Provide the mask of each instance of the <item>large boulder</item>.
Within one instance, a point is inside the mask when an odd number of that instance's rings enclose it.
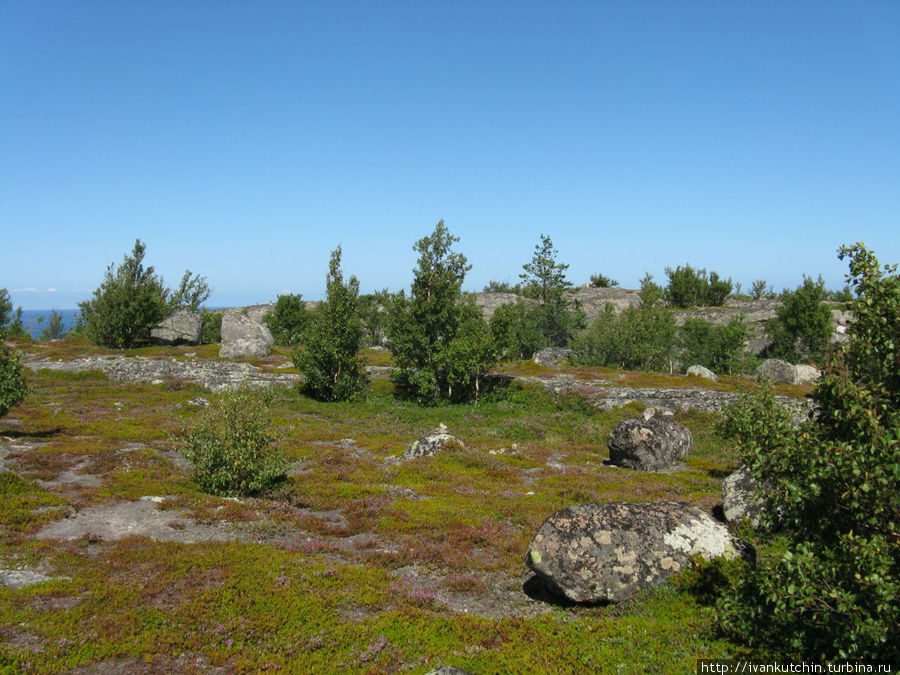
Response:
[[[625,600],[638,590],[659,584],[688,565],[695,554],[709,560],[718,557],[734,558],[741,555],[752,559],[752,548],[731,534],[727,527],[699,509],[684,503],[665,501],[652,503],[599,503],[575,505],[556,512],[543,523],[532,541],[526,556],[526,564],[554,590],[575,602],[619,602]]]
[[[200,344],[202,325],[201,316],[187,308],[181,308],[172,312],[160,323],[151,329],[151,339],[158,343],[171,345],[178,344]]]
[[[800,384],[800,380],[796,367],[788,362],[778,359],[767,359],[754,371],[757,378],[762,377],[769,380],[773,383]]]
[[[438,427],[434,429],[425,436],[413,442],[403,454],[402,459],[407,460],[433,455],[444,450],[465,449],[465,445],[462,441],[448,433],[448,429],[442,422]]]
[[[715,382],[718,380],[717,376],[714,372],[702,365],[692,365],[687,369],[686,374],[689,376],[694,376]]]
[[[743,465],[723,480],[722,490],[723,498],[723,508],[725,519],[729,522],[738,522],[746,517],[754,528],[759,527],[761,514],[764,507],[764,503],[759,496],[756,482],[747,468]]]
[[[651,407],[641,417],[624,420],[610,433],[607,440],[611,464],[636,470],[653,471],[668,469],[691,450],[692,442],[691,431],[664,415],[658,414]]]
[[[821,376],[821,371],[813,366],[809,365],[796,365],[795,368],[797,372],[798,384],[813,384],[817,382]]]
[[[219,353],[220,357],[229,358],[244,356],[264,357],[270,354],[270,347],[275,342],[269,329],[261,320],[257,320],[248,316],[239,310],[226,310],[223,315],[221,332],[222,338],[222,346]]]
[[[534,353],[532,358],[535,363],[543,366],[552,367],[560,364],[562,361],[570,359],[576,355],[575,351],[571,349],[554,347],[547,347]]]

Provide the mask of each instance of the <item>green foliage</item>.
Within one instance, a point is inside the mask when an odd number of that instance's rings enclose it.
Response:
[[[392,373],[399,395],[413,398],[421,403],[432,404],[442,400],[463,400],[477,396],[482,378],[495,359],[489,331],[483,319],[471,300],[462,302],[461,288],[468,266],[465,256],[451,249],[458,238],[451,235],[441,219],[432,234],[417,241],[413,248],[419,255],[409,298],[402,291],[393,298],[388,314],[387,335],[397,369]]]
[[[849,285],[845,285],[841,290],[827,290],[827,298],[832,301],[846,304],[852,302],[854,296],[852,290]]]
[[[849,281],[858,295],[851,304],[856,320],[849,328],[851,340],[832,351],[814,395],[819,408],[816,417],[800,429],[792,429],[768,391],[758,392],[727,411],[722,432],[739,438],[745,463],[757,479],[783,529],[784,544],[721,600],[721,622],[727,633],[745,640],[758,652],[819,659],[848,658],[896,660],[900,654],[900,500],[897,495],[900,466],[897,443],[900,438],[900,283],[895,266],[880,267],[876,257],[861,244],[840,248],[838,257],[850,259]]]
[[[531,312],[541,331],[551,346],[566,347],[576,330],[584,327],[584,315],[575,302],[569,298],[567,292],[572,286],[564,274],[569,265],[557,262],[558,251],[554,249],[550,236],[541,234],[541,244],[537,244],[531,261],[523,266],[524,273],[520,274],[524,284],[524,295],[537,300],[538,304]]]
[[[332,251],[326,282],[326,300],[318,305],[301,337],[301,347],[293,351],[293,361],[305,378],[304,390],[315,399],[325,401],[338,401],[349,400],[364,392],[367,380],[362,362],[356,356],[362,345],[364,329],[358,310],[359,281],[353,275],[345,284],[341,267],[341,246]]]
[[[206,278],[199,275],[192,275],[191,270],[187,269],[184,274],[177,290],[172,293],[169,303],[171,310],[186,308],[196,312],[207,299],[212,291],[207,282]]]
[[[136,240],[132,253],[125,256],[121,265],[117,269],[112,263],[107,269],[104,280],[99,288],[95,290],[92,299],[79,304],[80,318],[85,334],[95,343],[105,346],[119,348],[129,348],[149,340],[151,328],[165,318],[168,311],[167,290],[164,286],[162,278],[156,275],[152,266],[144,269],[143,262],[146,247],[140,240]]]
[[[273,336],[276,345],[283,346],[294,346],[299,344],[306,329],[309,321],[309,314],[300,294],[278,295],[274,310],[264,316],[264,320]]]
[[[669,280],[665,293],[666,300],[675,307],[686,308],[697,306],[721,306],[733,289],[732,279],[723,280],[715,271],[708,274],[705,269],[694,270],[688,263],[684,267],[678,266],[675,270],[667,266],[665,270]]]
[[[832,331],[831,310],[824,303],[827,297],[824,280],[820,276],[817,281],[804,275],[802,284],[793,291],[785,290],[782,296],[782,305],[776,309],[777,316],[767,322],[766,331],[773,342],[767,351],[767,356],[782,359],[796,363],[808,360],[820,362],[824,355]]]
[[[664,297],[664,289],[653,281],[653,275],[647,271],[640,281],[641,289],[640,295],[642,305],[648,307],[656,307]]]
[[[0,288],[0,340],[5,337],[20,338],[28,338],[29,336],[25,330],[21,318],[22,310],[19,306],[14,312],[12,303],[6,288]]]
[[[523,290],[521,283],[513,285],[506,281],[497,281],[493,280],[483,287],[483,292],[502,293],[522,294]]]
[[[221,331],[223,316],[221,311],[217,312],[204,309],[201,310],[201,344],[213,344],[221,342]]]
[[[0,336],[0,418],[6,415],[11,407],[22,401],[29,394],[29,388],[20,364],[20,353],[9,349],[2,343],[2,336]]]
[[[207,410],[194,428],[183,430],[181,443],[185,456],[193,468],[193,478],[203,492],[224,496],[253,496],[264,492],[283,480],[288,463],[283,453],[272,445],[274,439],[270,431],[271,423],[267,408],[271,397],[246,389],[224,394],[218,408]]]
[[[62,327],[62,315],[55,310],[51,310],[51,314],[46,328],[42,329],[39,339],[43,341],[62,339],[66,334]]]
[[[516,303],[510,303],[502,305],[495,310],[490,320],[490,329],[499,358],[504,361],[530,358],[538,350],[548,346],[549,342],[540,329],[536,316],[532,311],[533,307],[521,301]]]
[[[734,374],[744,371],[743,345],[749,333],[741,315],[733,318],[725,325],[716,325],[702,318],[694,317],[686,319],[679,332],[682,349],[681,361],[687,367],[694,365],[702,365],[719,374]]]
[[[758,279],[753,281],[751,291],[751,297],[754,299],[759,299],[770,296],[774,293],[771,288],[764,279]]]
[[[363,294],[359,296],[359,314],[364,326],[365,332],[364,345],[369,346],[381,345],[384,339],[387,311],[390,300],[390,292],[385,288],[370,294]]]
[[[674,316],[652,305],[642,303],[641,307],[630,307],[617,315],[612,305],[608,303],[589,329],[575,340],[575,349],[580,355],[577,362],[587,365],[619,368],[633,370],[671,370],[677,333]]]
[[[592,287],[603,288],[618,287],[619,283],[617,280],[607,277],[601,273],[590,276],[590,284]]]

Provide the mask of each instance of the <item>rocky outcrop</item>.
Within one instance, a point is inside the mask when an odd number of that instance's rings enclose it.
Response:
[[[442,422],[438,427],[425,436],[413,442],[405,452],[401,459],[408,460],[432,455],[445,450],[452,450],[465,449],[465,444],[457,438],[448,433],[448,429]]]
[[[201,337],[202,321],[198,314],[186,308],[180,308],[171,313],[159,324],[151,329],[151,337],[156,343],[169,345],[188,344],[199,344]]]
[[[679,459],[689,453],[692,445],[691,432],[685,427],[650,408],[639,418],[624,420],[609,434],[607,441],[611,463],[617,466],[644,471],[657,471],[671,468]]]
[[[576,356],[576,352],[572,349],[552,347],[547,347],[534,353],[532,360],[539,365],[550,367],[556,366]]]
[[[725,519],[729,522],[740,522],[745,516],[753,527],[759,527],[761,514],[765,505],[759,498],[756,482],[747,467],[742,466],[724,479],[722,488],[723,498],[723,508]]]
[[[252,314],[237,310],[226,310],[223,315],[221,334],[222,334],[222,345],[219,355],[224,358],[233,358],[242,356],[265,357],[270,353],[270,347],[275,343],[272,334],[262,320],[263,313],[257,318]]]
[[[800,384],[800,380],[799,375],[795,366],[785,361],[778,359],[767,359],[757,368],[754,374],[757,379],[761,377],[769,380],[773,383]]]
[[[813,384],[817,382],[821,376],[821,371],[810,365],[801,365],[795,365],[799,385],[800,384]]]
[[[687,369],[686,374],[690,376],[695,376],[714,382],[718,382],[718,377],[714,372],[702,365],[692,365]]]
[[[684,503],[666,501],[651,503],[632,503],[582,504],[563,509],[550,516],[542,525],[532,541],[526,556],[526,564],[552,588],[573,602],[619,602],[627,599],[638,590],[663,583],[665,579],[689,565],[692,556],[699,555],[704,558],[752,556],[752,548],[731,534],[727,528],[699,509]]]

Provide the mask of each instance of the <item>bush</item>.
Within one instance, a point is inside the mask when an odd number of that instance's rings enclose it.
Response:
[[[681,308],[688,308],[696,306],[721,306],[733,288],[732,279],[722,280],[716,272],[707,273],[705,269],[695,270],[688,264],[683,267],[679,266],[675,269],[666,266],[665,270],[669,280],[665,293],[666,300],[673,306]]]
[[[271,420],[266,409],[271,396],[245,389],[224,394],[218,407],[206,411],[196,427],[182,432],[181,446],[187,459],[193,466],[192,478],[204,492],[222,496],[252,496],[266,491],[283,479],[288,462],[283,453],[272,445],[274,439],[270,432]]]
[[[216,312],[208,310],[204,308],[201,312],[201,344],[215,344],[221,342],[221,330],[223,318],[223,313],[220,311]]]
[[[0,288],[0,340],[6,337],[21,338],[28,338],[30,337],[24,328],[21,317],[22,313],[21,307],[16,308],[13,312],[13,306],[6,288]]]
[[[126,256],[118,268],[111,264],[100,287],[94,291],[94,296],[91,300],[79,303],[80,319],[85,334],[95,343],[109,347],[128,348],[149,340],[151,328],[165,318],[169,310],[167,298],[168,293],[161,278],[155,274],[152,266],[145,269],[143,265],[145,245],[138,239],[130,256]]]
[[[777,512],[784,540],[758,567],[724,596],[720,603],[721,626],[734,638],[744,640],[758,653],[810,659],[859,658],[896,661],[900,654],[900,506],[896,488],[900,472],[897,443],[900,433],[900,282],[894,265],[880,268],[876,257],[861,244],[841,248],[838,257],[850,259],[849,279],[858,296],[851,302],[856,321],[848,328],[851,338],[829,355],[823,376],[813,395],[819,409],[815,418],[800,429],[792,429],[769,392],[757,393],[727,412],[722,431],[740,439],[743,458],[769,502],[768,517]]]
[[[451,235],[441,219],[432,234],[419,240],[414,246],[419,255],[409,298],[402,291],[393,297],[388,314],[387,335],[396,368],[392,373],[399,395],[407,396],[425,404],[433,404],[442,400],[459,401],[477,397],[483,377],[495,360],[489,329],[471,298],[464,302],[461,292],[462,283],[469,268],[465,256],[452,250],[452,245],[459,239]]]
[[[793,291],[785,291],[782,295],[782,305],[776,309],[776,317],[766,323],[766,332],[773,342],[766,352],[767,356],[782,359],[796,363],[809,360],[820,362],[824,355],[832,330],[831,310],[824,303],[827,297],[824,280],[820,276],[817,281],[804,275],[802,284]]]
[[[385,288],[370,294],[363,294],[359,296],[359,314],[365,330],[364,342],[365,346],[381,345],[384,340],[387,310],[390,300],[390,292]]]
[[[309,315],[303,297],[300,293],[290,293],[286,295],[279,295],[273,310],[267,314],[263,318],[272,333],[276,345],[287,347],[298,345],[309,322]]]
[[[680,330],[680,337],[682,350],[681,359],[684,366],[702,365],[719,374],[735,374],[743,371],[746,364],[743,355],[743,345],[749,333],[741,315],[733,318],[725,325],[717,325],[698,317],[687,318]]]
[[[208,298],[212,291],[207,282],[206,278],[198,275],[192,275],[191,270],[186,270],[182,278],[177,290],[172,293],[169,301],[170,311],[183,308],[196,312],[200,307]]]
[[[489,324],[496,351],[500,359],[505,361],[530,358],[537,351],[547,346],[549,342],[540,329],[536,317],[532,312],[532,307],[524,302],[520,302],[504,304],[497,308],[491,318]]]
[[[358,313],[359,282],[353,275],[345,284],[341,267],[341,246],[332,252],[326,282],[326,300],[318,305],[301,337],[301,348],[293,351],[293,359],[296,366],[303,374],[305,379],[304,390],[315,399],[323,401],[340,401],[354,398],[364,391],[367,381],[365,370],[357,355],[363,341],[364,329]]]
[[[600,288],[618,287],[619,283],[618,281],[599,273],[598,274],[590,276],[590,286]]]
[[[11,408],[23,400],[30,391],[20,364],[20,354],[7,348],[2,341],[2,335],[0,335],[0,418],[4,417]]]
[[[493,280],[483,287],[483,292],[502,293],[507,293],[521,295],[523,291],[521,283],[513,285],[505,281],[502,282]]]
[[[42,329],[39,339],[43,341],[62,339],[66,334],[62,326],[62,315],[55,310],[51,310],[51,314],[46,328]],[[44,317],[39,317],[38,322],[40,323]]]

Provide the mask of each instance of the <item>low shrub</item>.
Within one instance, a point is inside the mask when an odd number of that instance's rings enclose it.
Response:
[[[201,344],[215,344],[221,342],[221,330],[223,317],[223,313],[210,311],[204,308],[201,312]]]
[[[0,335],[0,418],[6,415],[11,407],[24,400],[29,391],[20,363],[20,354],[9,349],[2,343],[2,335]]]
[[[192,478],[204,492],[222,496],[250,496],[263,493],[284,479],[288,462],[283,452],[273,445],[274,439],[270,431],[272,423],[267,408],[271,394],[242,389],[224,395],[219,406],[206,411],[195,428],[183,430],[180,444],[187,460],[192,464]]]

